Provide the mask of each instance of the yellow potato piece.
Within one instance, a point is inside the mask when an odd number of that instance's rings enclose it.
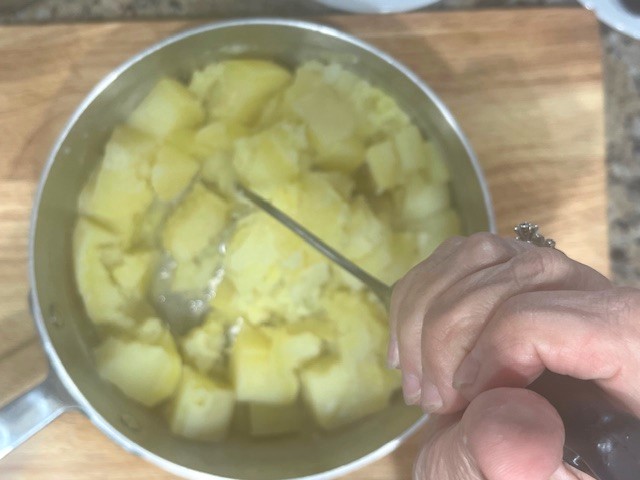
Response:
[[[381,193],[390,189],[398,184],[402,178],[399,174],[399,162],[397,157],[396,150],[390,141],[386,140],[372,146],[367,150],[366,157],[366,162],[370,172],[376,188],[376,193]]]
[[[348,242],[344,247],[343,252],[350,258],[356,258],[364,256],[373,250],[388,234],[388,232],[382,223],[371,210],[370,206],[364,197],[359,196],[352,202],[348,217],[348,221],[345,232]]]
[[[427,166],[428,155],[422,136],[416,126],[410,124],[398,132],[393,138],[395,149],[398,152],[399,162],[405,177],[417,171],[425,170]]]
[[[188,89],[197,97],[200,102],[205,102],[206,99],[212,87],[219,79],[225,67],[220,63],[213,63],[200,70],[196,70],[193,74]]]
[[[165,145],[158,150],[155,163],[152,170],[151,177],[151,183],[156,194],[161,201],[169,202],[174,200],[186,190],[199,169],[199,163],[190,156],[171,146]]]
[[[207,99],[209,115],[211,119],[225,119],[247,124],[254,122],[267,99],[283,88],[289,83],[291,76],[289,71],[272,62],[260,60],[230,60],[219,63],[221,71],[209,89]]]
[[[356,362],[364,362],[371,358],[381,360],[388,337],[384,314],[381,309],[365,297],[365,294],[338,290],[327,292],[323,298],[323,305],[326,311],[326,316],[334,322],[337,330],[336,340],[340,354],[351,359]]]
[[[123,291],[114,283],[107,267],[102,260],[104,255],[114,250],[118,252],[120,248],[117,237],[89,220],[80,218],[76,224],[73,240],[74,268],[76,283],[89,317],[96,325],[111,326],[126,330],[132,328],[135,324],[135,320],[130,316],[127,308],[130,303]]]
[[[111,268],[112,275],[116,283],[125,294],[127,296],[138,301],[144,300],[149,284],[157,262],[157,256],[155,252],[147,251],[139,251],[131,253],[126,253],[121,256],[121,260]]]
[[[232,374],[237,397],[239,401],[244,401],[284,405],[292,403],[297,397],[299,389],[299,381],[295,370],[303,364],[321,353],[321,342],[319,338],[308,332],[294,335],[281,331],[270,332],[262,331],[250,326],[244,326],[238,336],[232,351]]]
[[[273,360],[272,349],[273,342],[269,336],[252,327],[245,326],[239,334],[233,347],[231,361],[232,376],[237,398],[240,401],[257,402],[271,404],[290,404],[297,398],[299,384],[295,375],[290,369],[286,369],[278,362]]]
[[[216,186],[218,191],[228,197],[232,197],[235,193],[236,189],[237,176],[233,166],[231,153],[226,151],[216,151],[209,155],[206,159],[203,164],[201,175],[203,181]]]
[[[144,211],[148,209],[153,199],[153,194],[148,181],[155,144],[144,134],[127,127],[117,128],[105,149],[105,155],[101,167],[84,188],[79,200],[79,211],[119,235],[125,245],[130,243],[136,225]]]
[[[303,398],[318,424],[325,429],[334,429],[356,421],[385,408],[388,404],[391,395],[398,387],[399,383],[397,378],[398,372],[389,371],[378,365],[369,363],[356,364],[348,360],[340,360],[332,358],[326,358],[304,369],[301,374]]]
[[[205,117],[204,111],[196,96],[178,81],[168,78],[161,79],[130,115],[128,121],[130,125],[159,138],[163,138],[170,133],[180,129],[186,129],[195,127],[201,124]]]
[[[220,365],[223,359],[226,342],[226,330],[229,320],[226,316],[216,311],[209,313],[202,326],[192,329],[188,334],[184,336],[180,342],[183,358],[192,365],[200,372],[206,374],[212,372],[216,366]]]
[[[164,248],[177,260],[190,260],[194,258],[206,247],[214,242],[226,225],[229,213],[229,206],[226,201],[197,182],[167,220],[162,235]]]
[[[288,124],[279,124],[252,136],[241,139],[236,142],[233,164],[239,179],[250,187],[258,189],[275,186],[295,179],[304,167],[303,161],[300,153],[308,145],[304,131],[301,127]]]
[[[209,153],[220,151],[228,151],[232,149],[236,139],[247,135],[247,129],[240,125],[232,122],[214,121],[200,128],[195,135],[194,140],[201,148]]]
[[[210,148],[206,145],[200,144],[196,139],[197,131],[193,129],[182,128],[171,132],[163,139],[163,145],[169,146],[177,150],[186,155],[188,155],[200,163],[211,153]]]
[[[102,378],[112,383],[128,397],[146,406],[155,406],[170,396],[179,384],[182,367],[180,357],[174,347],[170,349],[163,345],[154,345],[112,337],[108,337],[95,349],[95,355],[98,371]]]
[[[225,438],[233,416],[235,401],[234,392],[230,387],[205,376],[188,367],[184,367],[178,388],[167,409],[167,415],[171,431],[175,434],[184,437],[197,440],[219,441]]]
[[[446,183],[450,181],[451,177],[449,169],[435,144],[432,142],[425,142],[424,147],[427,153],[427,165],[431,182],[436,183]]]
[[[439,211],[449,208],[451,202],[449,189],[447,184],[437,184],[429,183],[417,176],[413,176],[406,184],[398,194],[396,200],[399,213],[404,226],[409,229],[419,229],[423,222],[425,222],[429,216]]]

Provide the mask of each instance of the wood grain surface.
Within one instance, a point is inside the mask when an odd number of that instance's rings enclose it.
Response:
[[[391,16],[335,16],[322,21],[353,33],[391,53],[417,72],[446,102],[472,142],[488,178],[501,234],[509,234],[513,224],[526,219],[538,222],[567,254],[608,273],[608,254],[605,215],[606,205],[600,48],[596,22],[588,12],[578,9],[522,10],[415,14]],[[120,62],[159,39],[194,24],[181,22],[152,22],[16,27],[0,27],[0,404],[41,379],[47,367],[27,309],[27,244],[29,213],[36,182],[45,158],[65,120],[94,84]],[[168,479],[173,477],[127,453],[109,441],[80,414],[66,414],[0,462],[0,478],[5,480]],[[420,442],[419,435],[388,457],[352,475],[349,479],[409,479],[414,456]]]

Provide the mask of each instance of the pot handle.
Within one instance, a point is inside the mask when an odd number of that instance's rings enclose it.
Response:
[[[46,379],[31,390],[0,408],[0,460],[67,410],[78,407],[72,399],[56,375],[51,370]]]

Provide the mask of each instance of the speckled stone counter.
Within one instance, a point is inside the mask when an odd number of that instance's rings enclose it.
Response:
[[[336,11],[310,0],[1,0],[0,5],[0,22],[8,23],[31,22],[100,20],[131,18],[189,18],[205,16],[229,17],[259,15],[298,16],[332,13]],[[448,9],[505,7],[528,6],[558,6],[577,5],[574,0],[444,0],[426,9]]]
[[[622,284],[640,286],[640,43],[603,26],[601,32],[603,51],[608,178],[609,182],[609,215],[612,270],[615,280]],[[92,21],[126,19],[231,17],[261,15],[294,16],[310,16],[335,12],[311,0],[13,0],[3,0],[0,4],[0,23],[31,23],[65,21]],[[523,8],[535,6],[579,6],[572,0],[444,0],[426,9],[439,10],[494,8]]]

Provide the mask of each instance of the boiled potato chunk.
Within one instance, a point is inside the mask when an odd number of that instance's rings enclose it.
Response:
[[[174,434],[191,439],[217,441],[222,440],[226,435],[232,420],[235,403],[235,398],[232,388],[203,375],[188,367],[184,367],[181,379],[176,392],[168,405],[168,417],[170,429]]]
[[[226,328],[229,323],[228,317],[215,310],[209,313],[202,326],[193,329],[180,341],[181,349],[184,358],[200,372],[205,374],[210,373],[218,366],[222,363],[226,344]]]
[[[164,345],[156,345],[111,337],[107,337],[103,343],[95,349],[95,355],[98,371],[101,377],[113,384],[128,397],[146,406],[155,406],[170,396],[178,386],[182,369],[181,359],[174,347],[168,348]]]
[[[194,140],[202,148],[210,153],[218,151],[228,151],[233,148],[235,140],[241,137],[246,136],[247,132],[246,128],[238,124],[230,122],[215,121],[206,125],[197,131]]]
[[[211,149],[206,146],[208,145],[203,145],[196,141],[197,132],[193,129],[178,129],[168,134],[164,139],[163,144],[172,147],[185,155],[188,155],[197,161],[201,163],[204,158],[211,153]]]
[[[279,329],[271,334],[273,354],[276,362],[280,364],[286,369],[294,370],[310,360],[318,356],[322,351],[322,342],[318,336],[311,332],[304,332],[292,333],[283,329]]]
[[[76,283],[89,317],[96,325],[113,326],[117,328],[126,330],[131,328],[135,325],[135,321],[128,312],[129,301],[126,295],[114,282],[108,268],[102,260],[105,255],[112,256],[115,248],[115,255],[119,255],[118,239],[111,233],[88,219],[80,218],[75,227],[73,239],[74,267]]]
[[[199,183],[196,183],[166,222],[162,235],[164,248],[177,260],[191,260],[206,247],[212,243],[225,227],[229,217],[229,205],[223,198],[210,191]]]
[[[313,165],[325,171],[337,171],[352,174],[363,164],[365,160],[366,151],[363,140],[353,137],[339,142],[324,145],[317,153],[313,159]]]
[[[118,262],[111,270],[112,275],[116,283],[127,296],[138,301],[142,301],[146,294],[157,260],[157,255],[151,251],[137,251],[123,254]]]
[[[282,89],[289,83],[291,76],[289,71],[272,62],[260,60],[228,60],[220,63],[221,72],[209,89],[207,100],[210,118],[230,120],[247,124],[254,122],[267,99]]]
[[[164,146],[158,150],[155,163],[151,175],[151,182],[154,190],[158,198],[162,201],[168,202],[174,200],[186,190],[199,169],[199,163],[188,155],[170,146]]]
[[[433,183],[445,183],[449,182],[451,178],[449,169],[436,146],[433,142],[425,142],[425,148],[428,153],[428,168],[430,179]]]
[[[241,139],[236,142],[235,153],[233,159],[233,165],[239,177],[247,186],[259,189],[270,187],[295,179],[300,173],[304,165],[301,155],[301,150],[305,149],[307,144],[306,135],[301,127],[288,124],[278,124],[253,136]]]
[[[380,241],[380,243],[374,247],[374,249],[364,255],[352,258],[355,263],[367,272],[373,275],[377,278],[388,284],[392,284],[395,280],[392,269],[395,261],[391,247],[391,237],[385,235]]]
[[[423,223],[424,230],[417,233],[417,241],[419,257],[423,259],[429,256],[437,247],[441,243],[448,238],[461,233],[460,219],[457,213],[451,209],[446,209],[428,216]]]
[[[371,210],[370,206],[363,196],[359,196],[352,202],[346,232],[349,241],[343,250],[349,258],[356,258],[367,254],[373,250],[388,234],[382,223]]]
[[[159,138],[163,138],[175,130],[192,128],[201,124],[205,117],[204,111],[198,100],[187,88],[177,81],[169,78],[164,78],[158,82],[150,92],[130,115],[128,121],[130,125]]]
[[[201,174],[203,181],[216,186],[218,191],[228,197],[232,197],[236,190],[237,176],[233,166],[231,153],[224,151],[216,151],[208,156],[204,161]]]
[[[400,177],[398,170],[399,166],[396,151],[393,144],[387,140],[371,146],[367,151],[366,156],[366,162],[370,172],[378,194],[390,189],[398,184]]]
[[[401,168],[405,176],[421,170],[425,170],[427,166],[427,152],[421,135],[418,129],[413,125],[409,125],[398,132],[393,139],[395,149],[398,153]]]
[[[129,174],[142,179],[148,178],[149,173],[153,159],[157,146],[155,139],[143,131],[129,126],[120,126],[115,128],[113,133],[105,148],[105,155],[103,161],[103,168],[115,170],[127,170]]]
[[[119,235],[126,245],[130,242],[136,225],[143,213],[153,202],[153,193],[148,183],[154,145],[146,135],[130,128],[122,127],[116,130],[112,138],[107,144],[101,167],[84,190],[79,201],[79,211]]]
[[[232,374],[238,400],[270,404],[290,404],[296,400],[299,389],[299,382],[296,371],[303,363],[320,354],[321,348],[321,340],[310,333],[290,335],[283,332],[265,333],[253,327],[245,326],[238,335],[232,351]]]
[[[231,370],[236,393],[238,401],[244,401],[274,404],[290,404],[296,399],[299,387],[298,381],[294,373],[290,370],[286,370],[279,363],[274,361],[272,354],[272,342],[271,338],[253,327],[245,326],[238,335],[232,351]]]
[[[388,276],[386,280],[389,284],[393,284],[408,272],[412,268],[422,260],[424,260],[431,252],[426,255],[419,251],[417,239],[415,233],[402,232],[392,234],[390,244],[390,253],[394,261],[389,265]]]
[[[357,119],[354,111],[348,100],[333,88],[321,85],[309,91],[292,101],[292,108],[309,130],[312,142],[317,152],[316,164],[349,172],[355,170],[364,160],[364,148],[361,142],[355,139]]]
[[[408,182],[398,197],[398,206],[400,211],[400,215],[407,228],[412,228],[412,225],[419,225],[423,222],[431,215],[450,206],[450,195],[448,186],[445,184],[436,184],[428,183],[418,177],[415,177]]]
[[[286,232],[281,231],[282,227],[276,224],[274,220],[261,213],[257,212],[246,217],[241,221],[228,244],[226,263],[228,277],[238,292],[246,292],[257,289],[267,288],[267,282],[271,275],[272,270],[276,267],[286,246],[283,241],[287,239]],[[291,238],[292,242],[298,239]],[[289,244],[289,248],[295,245]]]
[[[364,362],[359,364],[334,358],[327,358],[318,361],[303,370],[301,374],[301,380],[304,401],[311,411],[317,423],[325,429],[334,429],[361,419],[386,407],[392,394],[398,387],[397,372],[389,371],[378,365]]]
[[[289,405],[273,405],[253,403],[249,405],[250,429],[251,435],[258,437],[282,435],[297,432],[302,430],[304,423],[304,413],[301,405],[297,403]]]
[[[339,351],[343,357],[347,357],[357,363],[375,359],[382,360],[381,354],[388,339],[384,314],[381,309],[367,299],[364,293],[347,292],[342,290],[328,292],[323,299],[323,304],[326,310],[326,316],[335,322],[337,330],[337,342]]]
[[[319,62],[310,61],[304,64],[297,71],[296,75],[310,79],[315,75],[322,82],[330,85],[347,98],[356,113],[358,119],[357,130],[360,137],[375,141],[387,136],[392,132],[397,131],[409,124],[409,119],[392,97],[338,64],[323,65]]]
[[[227,317],[231,318],[240,316],[239,312],[234,306],[234,298],[237,292],[231,280],[225,276],[219,284],[215,288],[215,290],[209,303],[210,307],[215,311],[223,313]]]
[[[224,69],[223,63],[215,63],[206,66],[206,67],[200,70],[196,70],[192,75],[190,83],[188,87],[191,92],[197,97],[200,102],[205,102],[211,88],[219,79]]]

